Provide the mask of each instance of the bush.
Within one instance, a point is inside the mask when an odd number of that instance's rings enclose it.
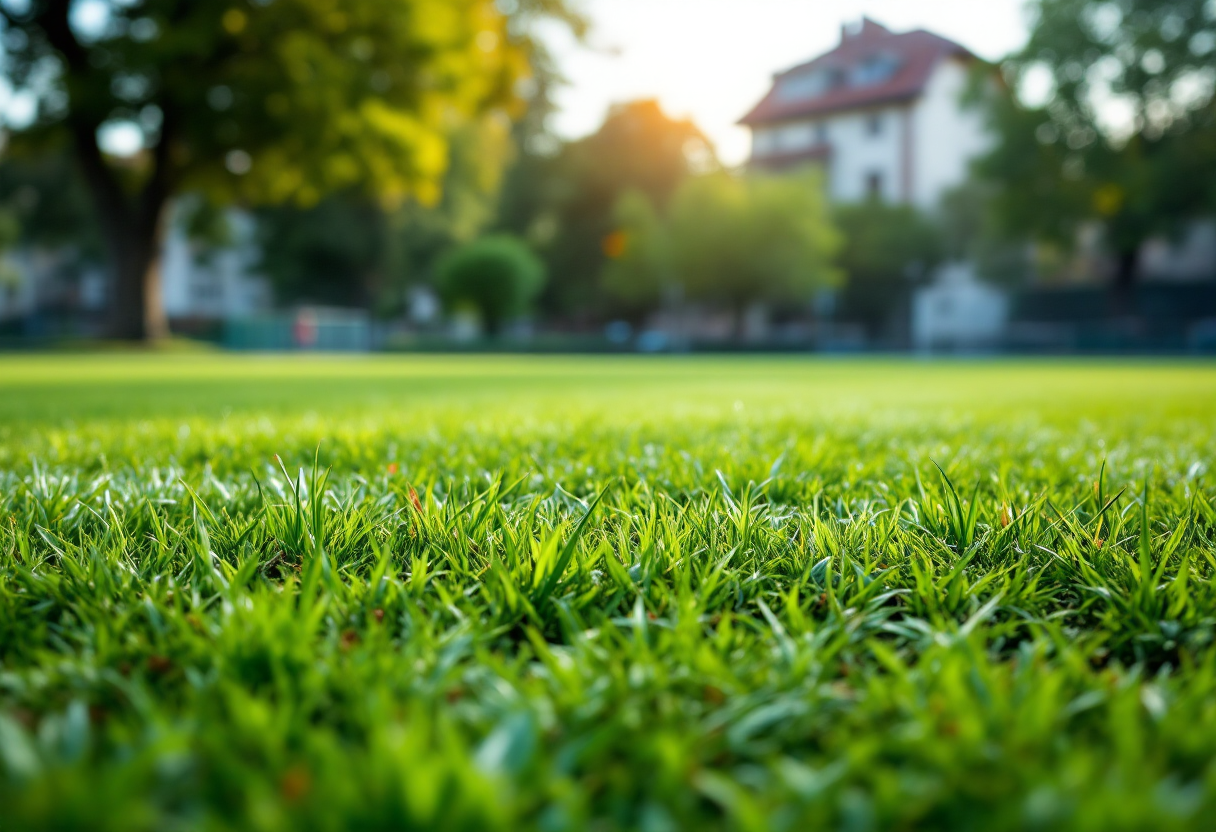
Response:
[[[497,335],[506,319],[526,312],[544,284],[546,276],[543,264],[524,242],[510,235],[491,235],[454,249],[440,261],[437,272],[439,293],[448,308],[471,307],[478,312],[482,325],[489,334]]]

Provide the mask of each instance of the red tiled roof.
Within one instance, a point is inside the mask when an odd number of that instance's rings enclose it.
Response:
[[[922,93],[934,69],[942,59],[954,56],[970,59],[974,57],[968,50],[955,42],[923,30],[895,33],[867,19],[856,34],[846,35],[835,49],[813,60],[778,74],[770,91],[739,123],[751,125],[782,121],[793,118],[852,110],[914,98]],[[819,69],[851,72],[865,60],[880,56],[897,59],[898,65],[890,77],[880,82],[866,85],[842,84],[813,97],[782,100],[777,93],[783,80]]]

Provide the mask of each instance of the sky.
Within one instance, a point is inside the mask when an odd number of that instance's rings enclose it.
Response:
[[[568,83],[556,96],[559,109],[553,125],[561,136],[572,139],[596,130],[610,104],[642,98],[657,98],[671,116],[691,117],[715,144],[723,161],[731,165],[744,161],[750,148],[747,131],[735,124],[768,90],[773,73],[797,64],[832,48],[839,41],[841,24],[859,21],[864,14],[896,31],[924,28],[956,41],[986,59],[995,60],[1023,45],[1028,34],[1022,0],[583,0],[594,29],[585,45],[559,32],[548,38]]]

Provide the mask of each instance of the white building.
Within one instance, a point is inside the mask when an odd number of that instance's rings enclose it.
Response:
[[[829,196],[837,202],[855,202],[870,197],[935,209],[943,192],[965,181],[970,161],[990,146],[981,113],[962,104],[970,73],[977,60],[965,47],[923,30],[895,33],[865,18],[860,25],[843,29],[840,44],[828,53],[776,75],[771,90],[741,122],[752,130],[751,168],[774,171],[815,162],[824,169]]]
[[[245,212],[229,211],[227,217],[232,239],[229,246],[217,249],[209,249],[191,240],[179,221],[172,222],[162,253],[162,288],[166,312],[171,320],[224,320],[261,313],[271,308],[273,298],[267,281],[255,271],[261,254],[255,239],[254,219]]]
[[[751,170],[778,171],[814,165],[822,170],[828,195],[833,201],[848,203],[872,199],[911,205],[930,212],[937,209],[944,193],[966,181],[971,162],[992,145],[979,109],[966,106],[964,99],[978,58],[957,43],[923,30],[896,33],[865,17],[859,25],[842,29],[841,41],[832,51],[776,75],[772,89],[741,122],[752,130]],[[914,292],[909,330],[914,344],[922,348],[978,348],[997,342],[1003,332],[1009,305],[1002,293],[977,281],[968,263],[943,265],[930,285]]]

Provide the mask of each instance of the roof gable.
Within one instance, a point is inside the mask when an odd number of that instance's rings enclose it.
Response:
[[[924,30],[895,33],[866,17],[856,31],[845,30],[836,48],[812,60],[777,74],[768,95],[739,123],[753,125],[858,109],[914,98],[922,94],[939,62],[948,57],[974,58],[972,54],[959,44]]]

